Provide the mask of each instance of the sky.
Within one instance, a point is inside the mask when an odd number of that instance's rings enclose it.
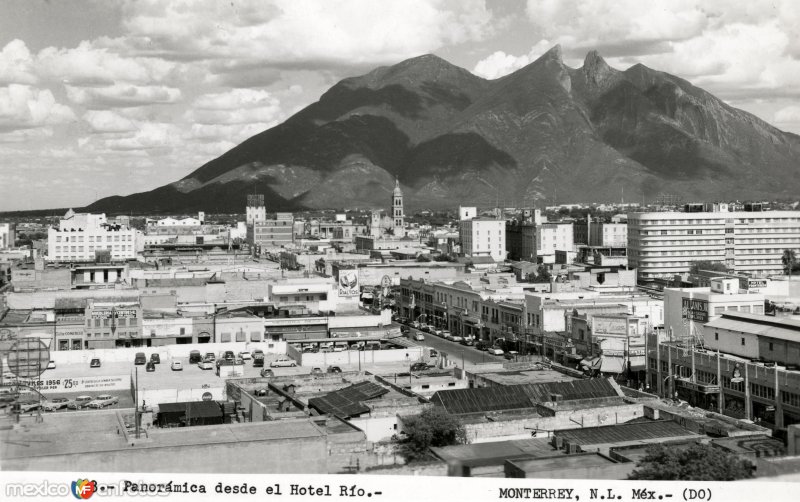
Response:
[[[480,76],[494,80],[526,65],[555,45],[560,43],[567,66],[580,67],[587,51],[597,49],[610,65],[620,70],[639,63],[680,76],[783,130],[800,134],[800,3],[795,0],[491,0],[203,0],[3,0],[0,4],[0,211],[82,206],[104,197],[146,191],[179,179],[253,135],[278,124],[312,102],[340,79],[431,52]]]

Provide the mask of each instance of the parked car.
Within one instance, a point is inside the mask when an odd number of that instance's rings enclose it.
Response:
[[[214,363],[213,361],[209,359],[204,359],[206,360],[199,361],[197,364],[200,369],[207,370],[213,370],[214,368]]]
[[[417,363],[413,363],[410,367],[410,371],[414,372],[419,371],[423,371],[427,370],[430,366],[426,363],[422,362],[415,362]]]
[[[501,349],[497,348],[491,348],[486,351],[490,354],[497,356],[502,356],[504,353],[505,352]]]
[[[154,372],[156,368],[154,363],[152,362],[154,361],[150,361],[146,364],[145,368],[147,372]]]
[[[150,358],[150,362],[154,364],[160,364],[160,355],[156,353],[152,353]]]
[[[417,333],[414,338],[417,341],[423,341],[425,340],[425,336],[421,333]]]
[[[400,328],[401,334],[408,334],[410,331],[410,329],[406,326],[401,326]]]
[[[98,409],[113,405],[118,403],[119,401],[118,397],[111,395],[107,394],[103,394],[98,396],[93,400],[89,402],[86,406],[90,408]]]
[[[90,402],[94,399],[92,396],[85,395],[81,395],[76,397],[67,404],[67,409],[73,409],[78,410],[84,408]]]
[[[439,328],[435,328],[432,332],[432,334],[433,334],[440,337],[443,336],[444,330]]]
[[[427,331],[428,329],[428,325],[425,323],[420,323],[418,327],[419,330],[423,331]]]
[[[261,354],[256,354],[256,355],[253,359],[253,367],[263,367],[264,365],[264,361],[265,359],[263,353]]]
[[[438,351],[436,349],[430,348],[429,349],[429,357],[432,358],[437,358],[439,355]]]
[[[475,348],[482,351],[487,350],[489,347],[488,343],[487,343],[484,341],[479,341],[475,343]]]
[[[55,411],[66,408],[70,400],[67,398],[53,398],[48,400],[43,403],[42,407],[44,411]]]
[[[452,336],[448,339],[453,342],[460,343],[464,338],[460,336],[454,336],[450,335]]]
[[[171,363],[171,370],[176,371],[182,371],[183,367],[181,361],[177,360],[173,360]]]
[[[442,334],[442,338],[452,341],[453,337],[453,335],[448,330],[444,330]]]
[[[212,362],[215,361],[216,358],[213,352],[207,352],[204,356],[203,360],[211,360]]]
[[[507,360],[515,360],[518,353],[517,351],[509,351],[504,354],[504,358]]]
[[[35,411],[39,409],[41,405],[39,401],[18,401],[14,406],[19,413],[25,413]]]
[[[333,352],[342,352],[347,350],[348,348],[347,344],[344,344],[336,343],[333,348]]]
[[[322,375],[323,373],[322,369],[318,367],[313,367],[311,373],[313,375]]]
[[[92,358],[90,362],[90,368],[97,368],[101,367],[101,360],[98,358]]]
[[[135,357],[134,362],[135,365],[142,365],[146,364],[147,360],[145,353],[141,352],[137,353],[136,353]]]
[[[55,361],[51,360],[47,363],[46,369],[56,369],[56,365]]]
[[[417,329],[420,327],[420,323],[417,321],[412,321],[410,324],[411,327]]]
[[[309,345],[302,348],[302,353],[317,353],[318,351],[318,347]]]
[[[258,356],[260,355],[263,359],[264,355],[264,354],[263,350],[259,349],[254,349],[251,354],[252,358],[254,359]]]
[[[235,360],[236,358],[235,353],[232,351],[224,351],[221,356],[221,359],[231,360]]]
[[[473,346],[475,342],[474,343],[474,338],[470,337],[465,337],[467,338],[463,338],[460,343],[463,345],[468,346]]]
[[[244,361],[247,360],[251,360],[252,358],[251,353],[246,351],[241,351],[239,354],[239,358]]]
[[[199,350],[192,350],[189,354],[189,364],[195,364],[200,362],[203,360],[203,356]]]
[[[270,363],[270,367],[295,367],[297,366],[296,362],[292,359],[288,358],[281,358],[276,360],[275,360]]]
[[[327,369],[327,373],[342,373],[342,371],[340,367],[336,366],[329,366]]]
[[[263,377],[267,378],[268,377],[274,377],[274,371],[268,368],[263,368],[260,373],[260,376]]]

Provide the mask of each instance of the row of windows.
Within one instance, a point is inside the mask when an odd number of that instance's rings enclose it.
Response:
[[[63,246],[63,252],[84,252],[84,246]],[[133,251],[133,245],[113,245],[113,250],[118,251]],[[112,250],[112,245],[106,245],[104,246],[87,246],[88,251],[103,250]],[[55,246],[56,253],[62,252],[62,246]]]
[[[86,322],[87,327],[92,327],[93,324],[95,328],[96,327],[110,327],[110,319],[106,318],[107,319],[88,319]],[[117,318],[115,324],[117,326],[138,326],[138,318]]]
[[[733,219],[712,219],[690,218],[665,220],[657,219],[652,220],[648,219],[641,219],[635,218],[630,223],[638,223],[642,225],[701,225],[705,224],[710,225],[728,223],[734,223]],[[764,224],[787,223],[800,223],[800,218],[796,217],[784,217],[780,218],[735,218],[735,224]]]
[[[105,236],[105,242],[109,242],[132,241],[132,235],[109,235]],[[76,235],[68,236],[63,236],[63,242],[76,242],[80,243],[84,242],[84,235]],[[91,235],[87,237],[87,242],[103,242],[104,240],[102,235],[97,235],[95,241],[95,236]],[[62,236],[58,235],[56,237],[56,242],[62,242]]]

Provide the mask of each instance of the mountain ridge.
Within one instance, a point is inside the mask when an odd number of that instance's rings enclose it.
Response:
[[[783,132],[755,116],[731,106],[684,79],[637,64],[621,71],[610,66],[596,50],[588,52],[580,68],[565,66],[560,46],[554,46],[535,61],[499,79],[485,80],[430,53],[339,81],[314,102],[282,123],[256,135],[171,184],[147,192],[103,199],[88,206],[89,210],[126,212],[134,208],[176,211],[199,209],[241,211],[246,193],[265,193],[269,210],[335,207],[385,207],[396,176],[401,181],[407,206],[436,208],[467,204],[490,204],[502,200],[530,205],[537,200],[583,202],[617,200],[623,190],[631,199],[649,198],[662,191],[684,194],[686,198],[763,198],[800,193],[800,182],[796,176],[800,162],[800,136]]]

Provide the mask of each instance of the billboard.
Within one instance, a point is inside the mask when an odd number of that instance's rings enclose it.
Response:
[[[740,285],[740,289],[747,290],[753,292],[758,292],[761,288],[766,288],[768,284],[768,280],[766,279],[740,278],[739,281]]]
[[[358,270],[355,269],[339,270],[338,289],[338,295],[341,297],[347,297],[358,296],[360,293]]]
[[[107,375],[105,376],[95,376],[71,378],[25,379],[27,378],[21,378],[17,381],[22,384],[30,386],[43,393],[48,392],[52,393],[61,392],[68,392],[115,391],[129,389],[129,375]]]
[[[708,322],[708,302],[709,301],[689,298],[682,298],[682,317],[689,321]]]

